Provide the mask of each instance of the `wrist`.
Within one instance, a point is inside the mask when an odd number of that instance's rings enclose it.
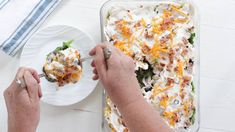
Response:
[[[12,122],[8,123],[8,132],[36,132],[36,128],[31,126],[32,125],[22,125],[18,123],[15,123]]]

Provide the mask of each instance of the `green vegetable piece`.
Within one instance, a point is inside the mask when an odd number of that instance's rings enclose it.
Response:
[[[108,12],[106,18],[108,20],[110,18],[111,14],[112,13]]]
[[[196,35],[195,33],[191,33],[189,40],[188,38],[189,43],[193,45],[194,43],[194,39]]]
[[[193,112],[192,116],[189,118],[189,119],[192,124],[192,126],[195,122],[196,109],[194,107]]]
[[[71,47],[71,45],[74,41],[75,40],[70,40],[66,42],[63,42],[62,50],[64,50]]]
[[[63,50],[62,47],[58,47],[53,51],[58,52],[60,51]]]
[[[156,58],[155,63],[157,63],[158,65],[159,61],[158,58],[157,60]]]
[[[56,48],[53,52],[58,52],[66,49],[71,47],[71,45],[74,41],[75,40],[70,40],[66,42],[63,42],[63,45]],[[47,56],[47,59],[51,54],[50,52]]]
[[[145,59],[144,62],[146,62],[149,66],[149,68],[145,70],[141,68],[138,68],[140,69],[136,71],[137,77],[137,79],[141,87],[141,88],[145,86],[144,85],[142,81],[144,78],[153,77],[154,73],[153,72],[153,68],[149,63],[149,61],[148,63]]]
[[[191,82],[192,90],[193,93],[195,93],[195,87],[193,82]]]
[[[185,3],[181,4],[179,8],[183,8],[185,4],[183,4]]]
[[[51,54],[50,52],[48,55],[47,53],[46,59],[48,59]]]

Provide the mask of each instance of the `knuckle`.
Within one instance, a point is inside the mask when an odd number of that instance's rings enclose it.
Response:
[[[17,70],[20,71],[21,71],[25,69],[25,67],[21,67]]]
[[[11,95],[11,90],[7,89],[6,89],[3,94],[5,98],[6,97],[7,97]]]

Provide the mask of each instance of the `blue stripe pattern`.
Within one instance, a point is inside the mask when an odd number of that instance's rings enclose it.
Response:
[[[34,32],[50,13],[54,10],[56,6],[59,2],[59,0],[41,0],[35,7],[31,12],[25,19],[11,36],[2,44],[1,49],[8,54],[12,56],[16,54],[17,50],[19,50],[24,44],[33,32]]]
[[[0,3],[0,10],[10,1],[8,0],[2,0]]]

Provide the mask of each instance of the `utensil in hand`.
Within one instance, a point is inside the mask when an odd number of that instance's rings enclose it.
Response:
[[[48,77],[50,76],[44,73],[46,73],[43,67],[43,73],[41,74],[39,74],[39,78],[45,77],[49,82],[56,82],[57,80],[50,77]],[[110,49],[106,47],[103,49],[103,50],[105,61],[106,61],[110,58],[111,54],[111,49]],[[81,58],[79,62],[78,63],[82,65],[82,62],[86,61],[93,58],[93,56],[91,56],[87,57]]]

